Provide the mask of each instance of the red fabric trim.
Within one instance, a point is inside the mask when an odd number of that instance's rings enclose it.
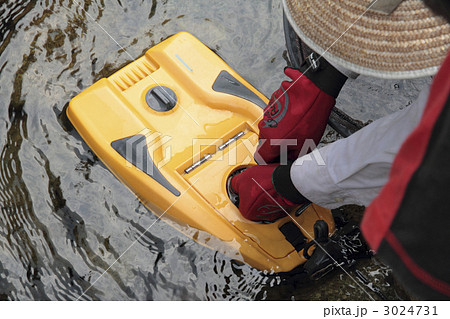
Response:
[[[415,263],[413,259],[408,254],[394,234],[388,229],[385,238],[395,252],[400,258],[404,264],[415,277],[425,284],[429,286],[435,290],[445,295],[450,296],[450,285],[434,277]]]
[[[371,248],[376,251],[388,231],[393,220],[402,202],[407,187],[413,175],[420,165],[425,155],[433,128],[447,100],[450,90],[450,54],[449,54],[440,69],[433,82],[425,111],[419,124],[402,145],[395,159],[390,173],[390,177],[388,183],[383,188],[380,193],[366,210],[361,227],[364,235]]]

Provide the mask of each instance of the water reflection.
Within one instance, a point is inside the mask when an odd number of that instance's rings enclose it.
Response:
[[[0,2],[0,206],[0,299],[21,300],[74,300],[78,298],[89,300],[186,300],[321,299],[368,299],[365,295],[340,272],[336,272],[318,283],[301,284],[266,275],[247,266],[239,264],[188,239],[163,222],[159,221],[113,176],[89,149],[67,120],[63,110],[71,98],[102,77],[108,76],[142,54],[151,46],[179,31],[190,31],[219,54],[246,79],[267,95],[277,88],[283,76],[281,71],[285,65],[281,13],[281,4],[277,1],[180,1],[88,1],[58,0],[24,1],[9,0]],[[366,102],[355,93],[362,88],[387,88],[395,107],[405,106],[424,82],[402,82],[399,88],[365,79],[348,87],[341,101],[357,117]],[[376,280],[388,298],[398,299],[397,288],[393,288],[389,270],[372,260],[358,266],[370,280]]]

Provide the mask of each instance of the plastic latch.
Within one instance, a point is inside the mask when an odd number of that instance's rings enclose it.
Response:
[[[314,225],[314,237],[316,242],[321,243],[327,242],[329,238],[328,236],[329,230],[328,224],[325,221],[321,220],[317,220]]]

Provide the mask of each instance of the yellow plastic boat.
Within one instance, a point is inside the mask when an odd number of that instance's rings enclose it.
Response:
[[[276,272],[287,272],[304,263],[303,249],[314,235],[313,227],[317,220],[325,220],[331,234],[334,230],[334,223],[330,211],[313,204],[271,224],[263,224],[245,220],[230,200],[227,193],[227,178],[237,169],[255,164],[253,157],[258,141],[258,121],[268,100],[233,70],[221,59],[192,35],[183,32],[175,35],[150,49],[140,58],[126,66],[108,78],[101,79],[73,99],[67,110],[68,117],[87,144],[116,176],[153,212],[198,242],[228,255],[232,258],[245,262],[258,269]]]

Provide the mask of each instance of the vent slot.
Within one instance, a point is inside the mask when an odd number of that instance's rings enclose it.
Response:
[[[151,62],[145,55],[130,64],[126,66],[119,71],[110,76],[109,79],[119,90],[124,91],[133,86],[137,83],[153,73],[158,67]]]

